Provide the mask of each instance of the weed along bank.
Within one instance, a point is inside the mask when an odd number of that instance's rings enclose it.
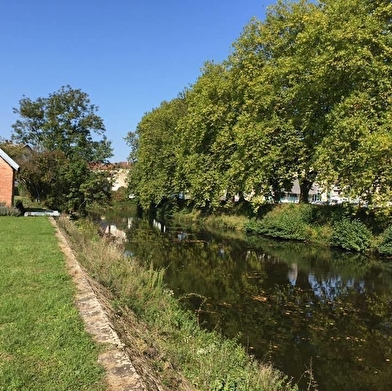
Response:
[[[0,148],[0,205],[4,204],[7,207],[12,207],[14,199],[14,193],[15,175],[19,170],[19,165],[7,154]]]

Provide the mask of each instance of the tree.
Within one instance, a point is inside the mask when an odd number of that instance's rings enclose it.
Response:
[[[20,165],[27,160],[28,160],[32,152],[31,148],[29,146],[20,144],[14,144],[10,141],[8,140],[3,142],[2,143],[0,139],[0,148],[4,150],[12,159]]]
[[[218,64],[209,62],[204,65],[202,74],[187,95],[188,109],[186,116],[182,117],[178,125],[179,130],[178,163],[178,176],[182,178],[182,188],[191,198],[194,204],[200,207],[217,207],[223,198],[233,197],[238,190],[235,178],[231,176],[232,157],[236,147],[233,129],[238,113],[233,95],[232,82],[229,71],[224,64]]]
[[[317,175],[314,165],[316,147],[326,134],[325,115],[330,97],[325,92],[327,87],[320,82],[322,67],[316,66],[321,52],[318,43],[320,29],[317,24],[323,21],[319,7],[311,2],[304,0],[294,3],[280,1],[268,11],[265,22],[252,21],[245,29],[243,34],[234,45],[234,51],[229,60],[232,64],[232,70],[246,81],[244,105],[236,127],[239,149],[245,161],[252,161],[250,169],[245,171],[252,173],[246,181],[246,187],[256,193],[270,190],[277,201],[282,190],[290,190],[294,179],[299,179],[301,190],[301,202],[307,202],[309,191]]]
[[[89,96],[79,89],[73,89],[68,85],[44,98],[39,98],[35,100],[25,97],[20,100],[18,109],[14,108],[14,112],[21,117],[12,126],[14,130],[12,137],[14,141],[24,144],[28,144],[38,151],[62,151],[67,158],[81,159],[87,162],[107,160],[112,154],[111,144],[104,135],[105,129],[102,118],[96,114],[98,108],[90,102]],[[93,136],[100,137],[97,141]]]
[[[18,178],[24,186],[32,199],[44,202],[47,206],[64,211],[77,211],[83,214],[91,203],[99,201],[104,202],[108,200],[110,192],[109,180],[100,173],[92,171],[88,164],[92,162],[103,162],[113,155],[111,145],[104,135],[105,129],[102,119],[96,113],[98,108],[90,102],[88,95],[80,90],[66,86],[44,98],[39,98],[34,101],[25,97],[20,100],[20,108],[13,111],[21,116],[13,126],[14,131],[12,137],[14,141],[32,146],[34,152],[30,157],[21,163],[21,170]]]
[[[384,0],[321,0],[317,2],[306,0],[294,2],[278,0],[275,6],[269,8],[264,22],[253,19],[233,46],[233,51],[227,60],[220,64],[207,63],[197,81],[187,92],[187,112],[171,128],[176,131],[165,132],[165,145],[175,152],[170,161],[176,163],[175,180],[164,190],[159,184],[152,200],[155,204],[169,188],[187,192],[197,206],[217,206],[224,195],[249,193],[257,202],[272,195],[277,202],[283,190],[290,191],[294,180],[298,179],[301,191],[300,202],[308,202],[309,191],[315,182],[328,188],[339,182],[352,195],[361,195],[374,202],[392,197],[392,159],[389,152],[392,147],[391,121],[392,117],[392,58],[391,3]],[[162,135],[155,131],[162,127],[153,125],[149,131],[141,131],[132,139],[133,155],[144,159],[145,171],[141,170],[142,159],[138,160],[139,183],[149,183],[149,188],[142,191],[148,195],[156,184],[172,176],[157,176],[155,170],[150,170],[156,146],[162,144]],[[143,121],[143,127],[148,129],[147,121]]]
[[[96,203],[104,204],[108,202],[110,198],[110,185],[106,172],[92,171],[84,161],[68,159],[62,151],[45,151],[43,152],[33,152],[28,160],[22,161],[21,165],[21,169],[18,175],[18,180],[23,187],[27,192],[31,200],[42,202],[51,208],[68,212],[76,212],[84,214],[89,207]]]
[[[349,195],[362,197],[377,205],[380,201],[389,201],[392,195],[392,161],[390,153],[392,146],[391,122],[392,118],[392,54],[391,49],[392,43],[391,18],[392,6],[389,1],[368,1],[352,0],[345,2],[334,0],[324,0],[324,13],[328,16],[328,24],[325,29],[325,37],[328,59],[325,63],[331,78],[338,89],[340,100],[331,109],[327,117],[329,134],[320,145],[318,153],[320,176],[327,184],[337,180]]]
[[[315,181],[333,185],[335,181],[339,181],[354,194],[366,194],[368,198],[376,193],[388,192],[392,189],[389,151],[392,141],[390,129],[391,77],[391,37],[390,2],[351,0],[343,2],[336,0],[326,0],[316,3],[305,0],[290,2],[280,0],[268,10],[265,22],[252,21],[245,29],[243,34],[234,45],[234,51],[229,59],[232,71],[237,74],[236,80],[244,79],[244,102],[236,127],[239,157],[245,162],[252,161],[244,171],[249,174],[244,183],[257,192],[258,182],[277,190],[296,177],[300,182],[302,202],[307,202],[309,190]]]
[[[20,172],[18,174],[18,180],[23,188],[26,190],[31,200],[34,200],[38,202],[45,201],[51,206],[56,205],[56,209],[59,208],[62,203],[60,199],[66,187],[66,184],[62,175],[60,175],[61,170],[67,165],[67,159],[62,151],[49,151],[40,153],[33,152],[28,160],[22,163]]]
[[[162,102],[160,106],[150,112],[145,114],[139,123],[135,132],[130,132],[127,137],[126,140],[132,149],[130,158],[133,163],[129,179],[129,187],[131,192],[137,196],[140,203],[145,210],[156,206],[169,197],[177,194],[178,195],[180,191],[175,181],[178,162],[176,155],[176,151],[178,143],[178,132],[177,125],[180,118],[184,116],[187,108],[185,95],[181,95],[169,102]]]
[[[272,197],[278,201],[283,190],[291,187],[294,176],[293,169],[293,162],[296,158],[296,151],[290,138],[291,123],[281,118],[277,111],[279,96],[279,84],[273,82],[274,61],[267,40],[269,31],[260,21],[253,19],[244,29],[243,33],[233,45],[234,50],[227,61],[233,83],[232,89],[236,92],[235,96],[238,115],[233,131],[237,145],[232,157],[231,174],[236,180],[242,192],[253,195],[252,202],[258,200],[264,202]]]

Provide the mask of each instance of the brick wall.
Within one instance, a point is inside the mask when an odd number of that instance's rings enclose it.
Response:
[[[14,185],[15,173],[12,167],[5,161],[0,157],[0,204],[4,204],[9,207],[11,207],[13,203],[13,193]]]

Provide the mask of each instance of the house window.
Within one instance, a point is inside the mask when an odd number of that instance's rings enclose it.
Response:
[[[312,194],[311,199],[310,201],[312,202],[316,202],[321,200],[321,196],[318,192],[317,194]]]
[[[288,197],[289,202],[297,202],[298,200],[298,195],[295,193],[290,193]]]

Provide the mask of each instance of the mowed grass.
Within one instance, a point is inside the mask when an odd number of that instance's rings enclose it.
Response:
[[[68,390],[104,390],[104,372],[101,366],[97,363],[99,348],[85,331],[83,323],[73,302],[75,288],[65,266],[64,256],[59,248],[53,227],[47,217],[5,217],[0,217],[0,389],[9,391],[34,390]]]

